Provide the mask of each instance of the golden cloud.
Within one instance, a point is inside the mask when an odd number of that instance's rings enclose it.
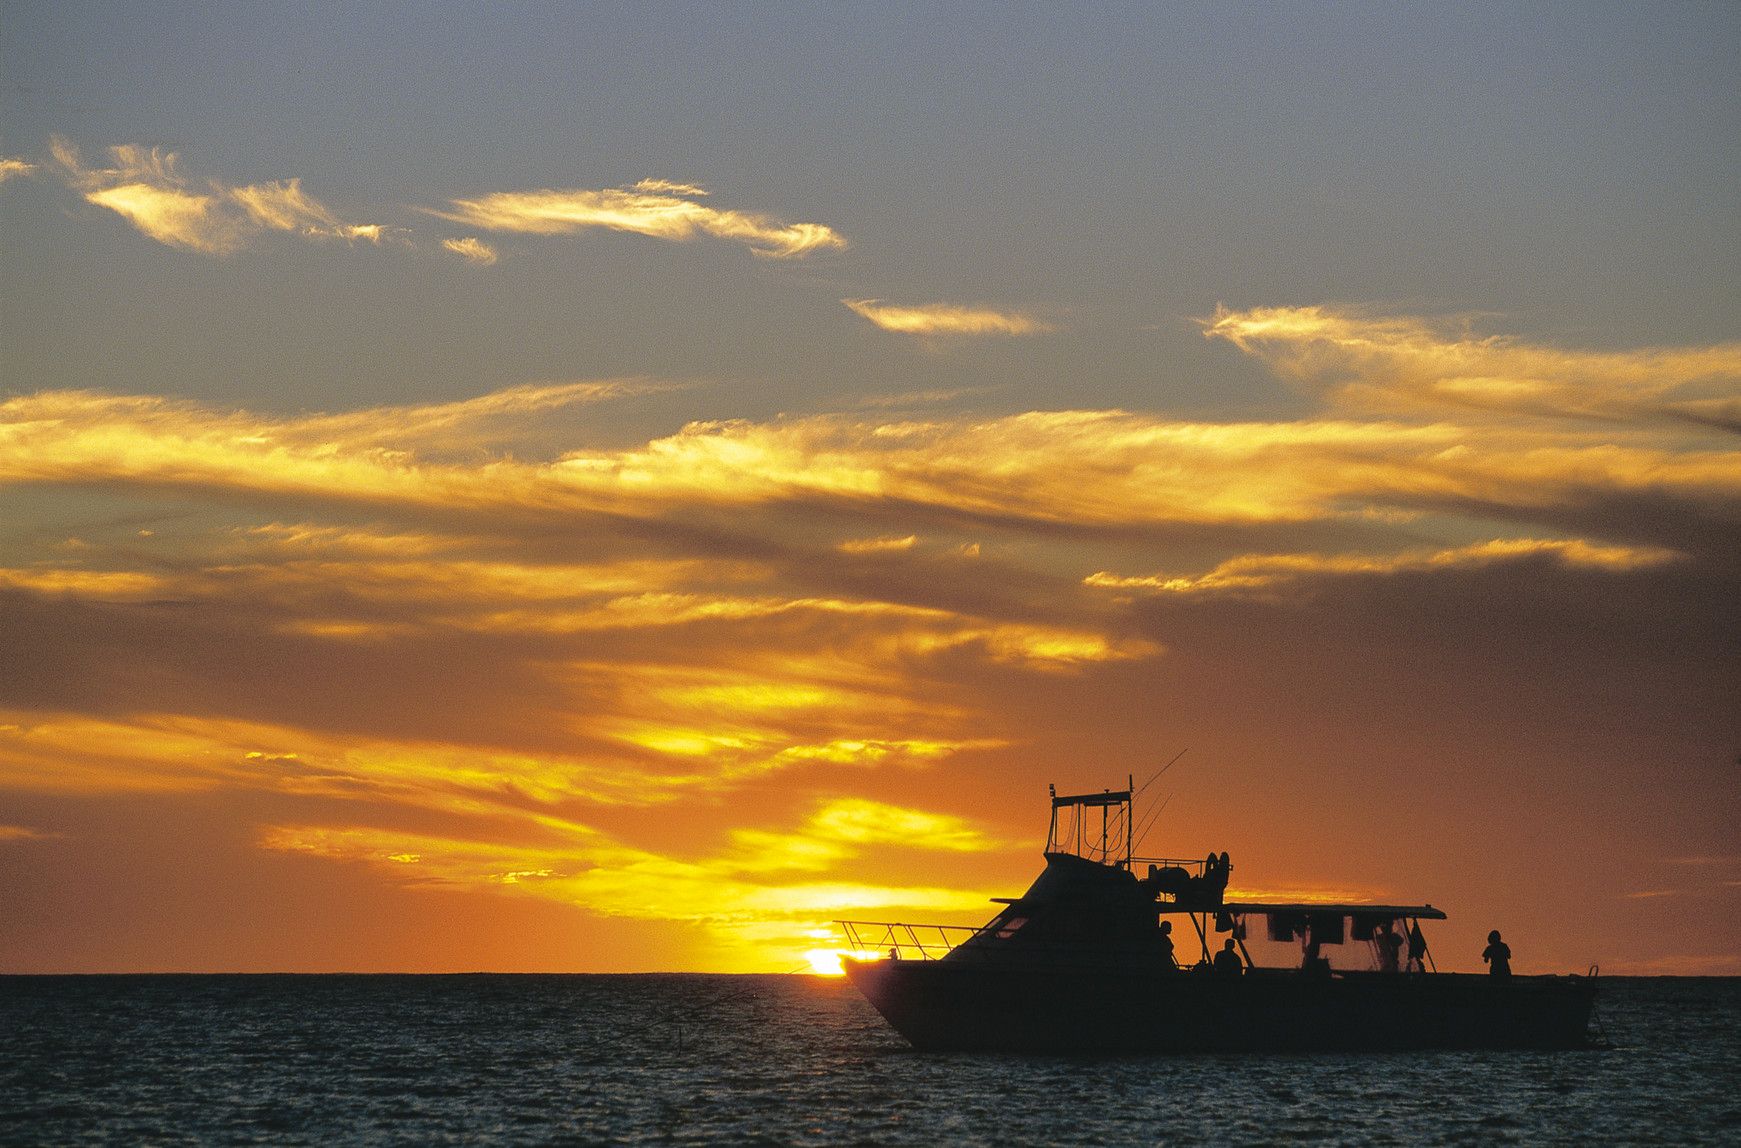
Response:
[[[844,540],[836,546],[841,552],[852,554],[898,552],[911,549],[917,542],[917,535],[907,535],[896,537],[882,537]]]
[[[1652,415],[1741,428],[1741,342],[1689,348],[1651,348],[1599,352],[1570,350],[1503,337],[1475,335],[1468,320],[1377,315],[1360,309],[1313,306],[1238,311],[1221,308],[1202,324],[1206,338],[1220,338],[1261,359],[1283,375],[1325,390],[1340,406],[1383,411],[1416,412],[1429,408],[1610,419]]]
[[[229,254],[241,245],[246,232],[240,221],[224,213],[216,197],[142,183],[127,183],[85,192],[87,201],[120,214],[147,236],[168,246],[180,246],[215,255]]]
[[[1098,588],[1172,594],[1222,593],[1256,590],[1307,577],[1345,575],[1388,575],[1402,572],[1479,567],[1530,557],[1550,558],[1566,566],[1621,571],[1657,566],[1684,559],[1685,555],[1667,548],[1646,546],[1604,546],[1577,539],[1539,539],[1517,538],[1492,540],[1457,548],[1378,555],[1268,554],[1241,555],[1218,564],[1208,572],[1196,576],[1174,575],[1121,576],[1103,570],[1087,576],[1083,584]]]
[[[380,243],[386,229],[378,225],[355,225],[343,223],[326,207],[302,191],[299,179],[293,179],[229,189],[229,197],[240,205],[254,222],[268,229],[299,233],[309,237],[327,237]]]
[[[498,254],[492,246],[475,237],[468,237],[454,239],[443,239],[442,244],[443,248],[474,264],[481,266],[489,266],[498,262]]]
[[[0,184],[14,177],[23,177],[33,175],[37,170],[37,165],[21,158],[11,157],[0,157]]]
[[[981,852],[997,846],[984,833],[958,817],[905,808],[860,798],[840,798],[827,803],[808,822],[807,831],[816,836],[855,845],[892,844],[955,852]]]
[[[327,499],[334,508],[368,505],[558,521],[583,512],[649,518],[706,507],[827,508],[844,522],[897,506],[908,516],[973,514],[1002,523],[1138,530],[1169,523],[1250,524],[1398,518],[1460,505],[1502,507],[1517,515],[1554,516],[1598,497],[1671,497],[1715,508],[1741,496],[1741,463],[1728,439],[1707,443],[1660,428],[1604,426],[1599,434],[1543,423],[1470,433],[1456,424],[1317,420],[1277,423],[1181,422],[1117,411],[1036,412],[984,420],[872,421],[826,415],[761,422],[698,423],[639,447],[567,452],[547,461],[476,454],[478,444],[553,431],[537,414],[635,393],[653,385],[627,381],[524,386],[461,402],[280,419],[155,398],[52,391],[0,401],[0,482],[48,482]],[[770,608],[752,599],[694,601],[693,608],[741,615]],[[648,598],[646,609],[692,606]]]
[[[780,258],[803,256],[819,250],[845,248],[845,240],[831,228],[817,223],[786,223],[764,214],[716,209],[693,201],[700,189],[657,181],[645,181],[632,189],[564,189],[496,193],[476,199],[453,199],[449,210],[431,212],[444,219],[487,230],[546,235],[572,234],[595,227],[678,241],[706,236],[743,242],[758,254]]]
[[[634,190],[651,193],[663,193],[695,198],[706,197],[709,193],[703,188],[697,185],[650,178],[638,181],[634,186]]]
[[[637,848],[590,830],[567,837],[542,833],[537,841],[506,839],[498,831],[487,839],[350,825],[275,825],[263,830],[259,844],[268,849],[371,865],[394,880],[433,887],[489,888],[561,902],[603,915],[697,924],[712,934],[718,961],[750,969],[799,965],[838,912],[883,913],[918,910],[929,913],[980,913],[990,900],[987,892],[922,886],[819,880],[798,875],[823,872],[858,858],[868,846],[977,853],[997,846],[961,818],[845,797],[825,803],[794,832],[737,829],[723,851],[687,859]]]
[[[220,256],[234,252],[253,236],[270,229],[309,237],[380,242],[387,232],[380,224],[348,224],[303,190],[298,178],[231,188],[210,180],[203,189],[193,187],[181,173],[175,153],[123,144],[109,150],[112,167],[86,168],[76,147],[57,136],[51,140],[51,150],[65,178],[87,201],[120,214],[141,232],[158,242]]]
[[[1023,312],[1003,311],[985,307],[940,303],[905,306],[890,305],[875,299],[843,299],[843,304],[878,327],[891,332],[919,335],[993,335],[1016,336],[1050,333],[1055,327]]]

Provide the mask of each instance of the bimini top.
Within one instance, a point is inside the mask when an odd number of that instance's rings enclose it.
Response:
[[[1410,906],[1359,904],[1240,902],[1225,902],[1218,907],[1219,911],[1231,914],[1259,914],[1268,915],[1295,914],[1333,916],[1339,915],[1394,918],[1403,917],[1436,920],[1447,919],[1445,912],[1430,905]],[[1160,907],[1165,911],[1169,906],[1164,904]]]

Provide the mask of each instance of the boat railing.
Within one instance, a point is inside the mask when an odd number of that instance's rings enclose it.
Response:
[[[938,960],[982,931],[984,927],[893,922],[844,921],[837,922],[845,934],[850,948],[856,953],[888,954],[904,960]]]
[[[906,961],[935,961],[956,952],[956,960],[983,961],[1000,965],[1038,964],[1050,968],[1127,968],[1132,959],[1154,959],[1157,951],[1148,946],[1121,944],[1084,945],[1079,939],[1028,939],[1013,948],[997,945],[962,946],[980,935],[1000,935],[993,924],[977,928],[967,926],[838,920],[848,942],[848,955],[861,959],[890,959]]]

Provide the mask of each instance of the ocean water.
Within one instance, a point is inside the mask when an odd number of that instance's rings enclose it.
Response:
[[[1606,979],[1597,1011],[1611,1048],[1592,1051],[1161,1057],[1118,1059],[928,1055],[914,1053],[843,981],[791,976],[476,976],[178,976],[0,977],[0,1142],[11,1144],[439,1144],[443,1143],[1104,1144],[1316,1141],[1368,1143],[1741,1143],[1741,979]]]

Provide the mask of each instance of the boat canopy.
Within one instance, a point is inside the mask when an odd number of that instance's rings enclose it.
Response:
[[[1441,920],[1447,919],[1445,912],[1430,905],[1408,906],[1365,904],[1335,904],[1311,902],[1292,903],[1225,902],[1218,907],[1220,912],[1231,914],[1260,914],[1264,915],[1295,914],[1330,916],[1336,915]],[[1163,911],[1171,907],[1163,904]]]
[[[1131,789],[1121,791],[1107,791],[1077,795],[1058,795],[1054,792],[1052,798],[1053,809],[1066,806],[1082,806],[1095,807],[1128,804],[1132,799]]]

